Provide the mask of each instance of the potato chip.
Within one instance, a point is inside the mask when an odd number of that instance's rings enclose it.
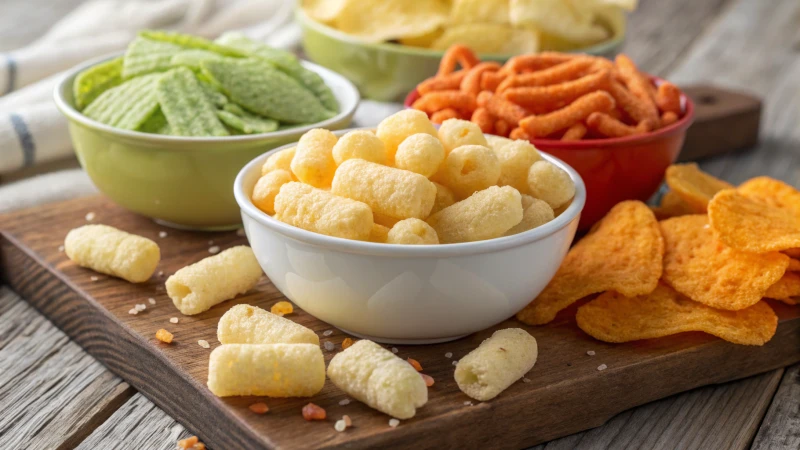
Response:
[[[121,72],[122,74],[123,58],[119,57],[106,62],[93,66],[77,75],[73,84],[73,95],[76,108],[81,110],[88,105],[101,94],[107,90],[122,83]]]
[[[138,36],[128,46],[123,61],[122,78],[127,79],[154,72],[162,72],[168,70],[172,67],[172,58],[184,49],[180,46],[166,42],[157,41]]]
[[[800,216],[800,191],[793,187],[781,181],[768,177],[758,177],[747,181],[737,188],[740,193],[748,197],[759,199],[771,205],[791,212],[796,216]]]
[[[159,78],[156,91],[159,105],[170,126],[172,134],[179,136],[225,136],[230,135],[216,115],[214,106],[205,94],[203,90],[193,73],[188,69],[182,67],[171,70]]]
[[[104,124],[123,129],[136,130],[158,109],[159,103],[156,94],[156,86],[162,74],[158,73],[138,77],[127,81],[100,94],[82,113],[88,117]]]
[[[445,24],[448,14],[448,6],[442,0],[407,0],[400,2],[393,0],[371,0],[368,8],[362,2],[354,1],[347,2],[341,10],[335,20],[335,25],[340,31],[358,37],[367,42],[378,42],[413,36],[419,36],[430,32]]]
[[[666,220],[660,223],[665,246],[663,282],[693,300],[715,308],[729,310],[740,310],[756,304],[762,298],[769,287],[777,282],[783,275],[789,263],[787,256],[776,252],[761,254],[743,252],[727,246],[715,238],[705,215],[689,215]]]
[[[400,38],[398,42],[402,45],[417,47],[428,48],[432,45],[434,41],[440,37],[444,33],[444,29],[438,28],[430,32],[417,36]]]
[[[444,33],[430,47],[434,49],[444,50],[455,44],[465,45],[477,53],[500,54],[530,53],[538,51],[538,36],[535,32],[525,29],[519,29],[504,25],[481,23],[483,24],[470,24],[454,26],[446,29]]]
[[[223,110],[216,111],[218,118],[226,125],[247,134],[268,133],[277,130],[279,124],[277,121],[259,116],[248,112],[233,104],[225,105]]]
[[[259,59],[250,58],[239,60],[202,61],[201,65],[204,73],[218,83],[233,101],[254,113],[287,123],[316,123],[332,117],[336,114],[327,110],[314,95],[293,78],[276,69],[269,63]]]
[[[798,272],[800,272],[800,260],[792,258],[790,258],[789,266],[787,267],[787,271]]]
[[[627,296],[648,294],[655,289],[662,272],[662,259],[664,252],[664,243],[660,233],[658,223],[650,210],[644,203],[636,201],[625,201],[618,204],[599,222],[594,230],[572,247],[559,268],[555,276],[541,294],[517,314],[517,318],[526,324],[539,325],[552,321],[558,312],[578,300],[592,294],[609,290],[615,290]]]
[[[658,220],[664,220],[670,218],[696,213],[679,195],[672,191],[667,191],[662,197],[659,206],[651,208]]]
[[[453,0],[449,20],[449,25],[455,25],[481,23],[499,24],[504,25],[510,23],[509,10],[509,6],[510,0]]]
[[[330,22],[336,19],[341,14],[347,3],[352,3],[354,0],[302,0],[302,7],[305,13],[315,20],[322,22]]]
[[[550,34],[575,43],[584,44],[601,41],[609,36],[609,31],[601,25],[594,23],[594,12],[591,8],[582,7],[573,0],[516,0],[511,3],[509,14],[512,24],[520,27],[532,26]]]
[[[686,164],[677,164],[669,166],[666,171],[665,178],[666,183],[675,194],[682,198],[687,205],[696,213],[706,213],[708,202],[713,198],[716,193],[724,189],[730,189],[734,187],[730,184],[714,177],[700,170],[696,163],[690,163]]]
[[[710,222],[716,236],[727,245],[736,249],[749,252],[760,253],[785,250],[800,247],[800,215],[795,214],[789,209],[772,206],[766,202],[748,197],[735,190],[731,189],[722,191],[715,196],[709,204],[708,211]]]
[[[764,297],[785,301],[790,304],[796,304],[797,301],[791,297],[800,297],[800,274],[793,272],[786,272],[782,278],[776,283],[768,288]]]
[[[790,248],[792,249],[788,249],[781,251],[785,254],[786,254],[792,258],[796,259],[800,259],[800,248]]]
[[[689,299],[665,285],[660,284],[652,293],[631,298],[626,297],[616,292],[607,292],[579,308],[576,317],[577,324],[584,332],[601,341],[616,343],[655,338],[691,331],[700,331],[713,335],[730,342],[743,345],[763,345],[771,339],[777,328],[778,318],[769,306],[763,301],[738,311],[724,311],[712,308]]]

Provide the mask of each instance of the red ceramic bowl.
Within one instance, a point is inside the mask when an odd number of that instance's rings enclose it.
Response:
[[[579,228],[584,231],[600,219],[616,204],[625,200],[637,200],[646,201],[657,191],[663,179],[666,168],[676,160],[682,147],[687,130],[693,121],[694,105],[687,96],[682,95],[683,113],[679,121],[648,134],[618,138],[597,139],[577,141],[565,141],[546,139],[532,139],[531,141],[536,148],[559,158],[575,169],[583,179],[587,190],[587,199],[581,218]],[[420,96],[415,89],[406,98],[404,103],[407,108]],[[663,80],[653,77],[654,84],[659,85]]]

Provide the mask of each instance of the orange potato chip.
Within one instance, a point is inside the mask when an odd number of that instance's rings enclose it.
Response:
[[[718,179],[700,170],[697,164],[693,163],[688,164],[677,164],[669,166],[666,171],[665,180],[670,189],[683,199],[695,213],[705,213],[709,202],[714,196],[718,192],[724,189],[730,189],[735,187],[724,181]]]
[[[796,304],[797,302],[791,297],[800,297],[800,274],[792,272],[786,272],[782,278],[776,283],[769,287],[769,288],[766,292],[765,297],[784,301],[790,304]]]
[[[644,339],[651,339],[691,331],[701,331],[737,344],[748,345],[763,345],[771,339],[777,328],[778,318],[768,304],[762,301],[740,311],[727,311],[715,309],[691,300],[662,283],[652,293],[632,298],[628,298],[618,293],[610,291],[603,294],[579,308],[576,316],[577,324],[584,332],[601,341],[618,343]]]
[[[723,242],[729,246],[739,250],[756,253],[779,251],[800,247],[800,215],[793,213],[790,209],[773,206],[764,201],[745,196],[736,190],[731,189],[719,192],[708,205],[708,213],[710,222],[716,236]]]
[[[616,205],[595,227],[592,232],[579,241],[568,253],[553,279],[539,296],[517,314],[517,318],[526,324],[539,325],[552,321],[558,312],[578,300],[588,295],[609,290],[614,290],[628,296],[647,294],[655,289],[662,272],[662,259],[664,252],[664,245],[655,216],[644,203],[636,201],[625,201]]]
[[[716,239],[708,224],[708,218],[704,215],[689,215],[666,220],[660,223],[665,246],[663,280],[669,286],[693,300],[715,308],[730,310],[740,310],[756,304],[762,298],[769,287],[781,279],[789,263],[789,258],[785,255],[775,252],[762,254],[743,252],[729,247]]]
[[[651,208],[658,220],[664,220],[670,218],[696,213],[681,197],[672,191],[667,191],[662,197],[659,206]]]
[[[787,249],[782,252],[786,254],[792,258],[796,259],[800,259],[800,248],[790,248],[792,249]]]
[[[800,260],[792,258],[791,257],[789,264],[787,268],[787,271],[796,272],[800,272]]]
[[[800,216],[800,191],[793,187],[781,181],[768,177],[758,177],[747,181],[737,188],[740,193],[748,197],[755,198],[776,207],[787,210],[796,216]]]

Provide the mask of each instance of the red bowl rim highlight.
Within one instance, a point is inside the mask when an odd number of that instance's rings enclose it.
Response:
[[[654,131],[639,135],[611,138],[595,139],[572,141],[563,141],[556,139],[534,139],[530,141],[535,147],[543,149],[570,150],[597,150],[603,147],[611,147],[624,146],[628,144],[639,144],[651,141],[687,128],[692,122],[694,118],[694,102],[681,91],[681,100],[684,110],[682,116],[674,123]],[[421,96],[415,88],[406,96],[403,107],[408,108]],[[656,86],[667,81],[658,77],[647,74]]]

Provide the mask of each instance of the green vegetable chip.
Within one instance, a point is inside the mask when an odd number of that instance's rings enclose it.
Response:
[[[240,51],[225,45],[211,41],[201,37],[174,32],[150,30],[143,30],[138,33],[139,36],[155,41],[159,41],[176,45],[186,48],[205,50],[213,52],[223,56],[238,57],[247,56]]]
[[[162,111],[158,109],[139,127],[137,131],[148,133],[167,135],[172,134],[171,129]]]
[[[279,125],[277,121],[259,116],[248,112],[244,110],[236,104],[228,103],[221,111],[217,111],[217,115],[223,123],[230,127],[247,134],[268,133],[277,130]]]
[[[159,102],[156,96],[156,86],[162,74],[158,73],[146,75],[129,80],[100,94],[89,106],[84,109],[83,114],[99,122],[122,129],[135,130],[141,126],[158,108]]]
[[[174,44],[152,40],[139,36],[130,43],[124,56],[122,74],[123,78],[128,79],[141,75],[154,72],[162,72],[168,70],[172,67],[171,61],[173,57],[183,49],[179,46]]]
[[[182,67],[171,70],[164,74],[158,82],[156,90],[158,101],[170,127],[172,134],[180,136],[226,136],[230,134],[217,117],[213,103],[209,99],[192,71]]]
[[[217,53],[206,50],[196,49],[189,49],[187,50],[183,50],[174,55],[171,60],[171,66],[184,66],[196,72],[200,70],[200,62],[204,60],[217,60],[225,58]]]
[[[73,83],[73,95],[76,107],[81,110],[93,101],[101,94],[105,91],[122,83],[121,72],[122,74],[123,58],[119,57],[94,66],[78,74]]]

